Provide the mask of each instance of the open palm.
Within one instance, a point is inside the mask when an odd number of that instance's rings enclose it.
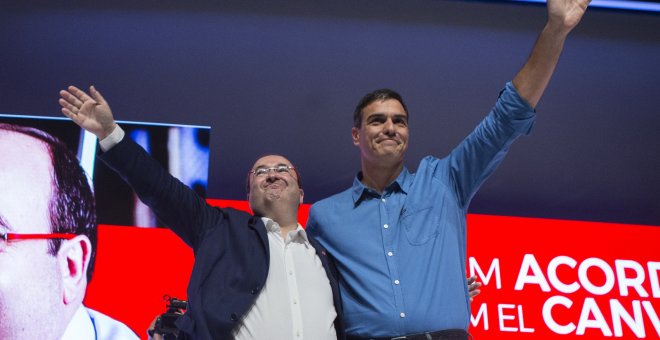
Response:
[[[576,26],[580,21],[586,10],[591,0],[547,0],[547,6],[549,21],[557,23],[570,30]]]
[[[84,129],[94,134],[101,140],[111,133],[115,126],[115,122],[109,105],[98,91],[92,85],[89,89],[91,96],[74,86],[69,86],[66,91],[61,89],[59,103],[62,107],[62,113],[74,121],[78,125]]]

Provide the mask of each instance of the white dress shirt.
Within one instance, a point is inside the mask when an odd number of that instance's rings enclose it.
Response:
[[[300,225],[288,234],[286,241],[282,238],[279,225],[271,219],[262,218],[267,229],[270,252],[270,267],[266,282],[255,303],[244,316],[234,333],[236,340],[258,339],[291,340],[307,339],[314,340],[337,339],[334,323],[336,316],[330,284],[320,259],[316,254],[315,249],[309,244],[305,230]]]
[[[139,340],[139,337],[126,325],[112,318],[101,313],[85,307],[81,305],[77,310],[67,327],[61,339],[62,340]]]

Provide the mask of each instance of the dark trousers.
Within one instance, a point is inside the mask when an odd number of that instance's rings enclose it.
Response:
[[[472,338],[465,330],[459,329],[452,329],[450,330],[445,330],[433,332],[429,332],[395,337],[380,337],[376,338],[372,337],[358,337],[347,335],[347,340],[468,340]]]

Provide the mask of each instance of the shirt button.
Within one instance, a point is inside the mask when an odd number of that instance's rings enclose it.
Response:
[[[388,224],[384,224],[383,228],[384,227],[386,229],[390,228],[389,227],[389,225]]]
[[[293,302],[294,305],[297,304],[297,300],[294,299]]]
[[[399,285],[400,283],[400,281],[398,280],[394,280],[394,284]]]
[[[387,199],[383,198],[380,200],[384,203],[387,201],[385,200]]]
[[[289,275],[293,275],[293,272],[291,271],[289,271]]]
[[[392,256],[394,255],[393,252],[392,253],[391,251],[386,254],[391,257]]]
[[[400,315],[401,318],[405,318],[406,314],[403,312],[401,312]]]

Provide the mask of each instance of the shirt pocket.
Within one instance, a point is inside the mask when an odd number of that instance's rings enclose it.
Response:
[[[405,207],[400,220],[400,224],[403,228],[408,241],[412,245],[422,245],[437,237],[440,232],[439,224],[440,216],[442,212],[442,205],[425,205],[425,206],[410,208],[412,207]]]

